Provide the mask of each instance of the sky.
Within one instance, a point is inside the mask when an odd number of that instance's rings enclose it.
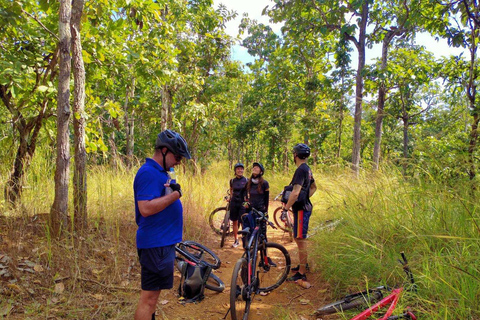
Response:
[[[220,3],[224,4],[228,9],[236,11],[238,15],[236,19],[228,22],[227,25],[227,33],[235,38],[238,34],[238,25],[239,25],[244,13],[248,14],[249,18],[257,20],[260,23],[269,24],[275,33],[280,34],[281,24],[274,24],[270,23],[268,17],[261,15],[262,10],[267,6],[273,7],[274,3],[272,0],[214,0],[214,5],[217,9]],[[417,43],[425,46],[427,50],[431,51],[438,58],[452,54],[457,55],[463,51],[463,49],[456,48],[452,48],[448,46],[447,40],[443,39],[437,41],[432,37],[425,33],[417,35]],[[254,58],[248,54],[246,49],[237,44],[232,48],[232,58],[235,60],[239,60],[245,63],[254,61]],[[380,57],[381,53],[381,45],[379,44],[371,49],[367,49],[366,56],[367,63],[373,59]],[[356,56],[355,58],[352,53],[352,62],[356,61]]]

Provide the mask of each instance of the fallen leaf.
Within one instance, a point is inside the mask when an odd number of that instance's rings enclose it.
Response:
[[[103,295],[99,294],[94,294],[93,297],[97,300],[102,301],[104,299]]]
[[[20,287],[17,285],[12,283],[8,283],[10,284],[7,284],[7,287],[19,293],[22,291]]]
[[[169,303],[169,301],[167,300],[164,300],[160,301],[161,306],[162,305],[165,305]]]
[[[43,272],[44,270],[44,269],[41,265],[37,264],[33,267],[33,268],[35,272]]]
[[[60,283],[55,284],[55,287],[54,292],[58,294],[60,294],[64,292],[65,288],[65,287],[64,283],[60,282]]]
[[[305,305],[311,302],[310,301],[310,300],[305,299],[301,299],[299,300],[300,304]]]
[[[306,317],[302,316],[300,316],[300,320],[308,320]]]

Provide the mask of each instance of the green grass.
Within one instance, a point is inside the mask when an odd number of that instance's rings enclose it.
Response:
[[[403,285],[405,278],[397,261],[400,252],[404,251],[409,259],[419,290],[417,295],[406,294],[406,298],[410,305],[415,308],[422,318],[431,319],[479,319],[480,309],[478,302],[480,295],[480,237],[478,205],[468,185],[462,186],[460,182],[454,190],[432,181],[404,181],[400,174],[390,168],[387,174],[374,174],[366,172],[357,179],[345,174],[330,173],[321,177],[325,180],[320,192],[329,195],[328,208],[319,215],[323,218],[343,218],[345,222],[338,226],[334,232],[321,232],[314,236],[316,261],[326,280],[332,284],[332,296],[337,297],[343,293],[378,284]]]

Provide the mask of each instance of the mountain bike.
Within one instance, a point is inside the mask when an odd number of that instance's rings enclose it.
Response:
[[[209,217],[209,224],[213,231],[221,236],[221,240],[220,245],[221,249],[223,247],[227,236],[231,234],[230,219],[230,201],[229,203],[230,195],[230,190],[227,190],[227,195],[223,198],[227,202],[226,206],[217,208],[213,210]]]
[[[293,231],[294,219],[292,210],[287,210],[289,211],[284,210],[284,206],[282,203],[282,205],[276,208],[273,214],[274,219],[275,223],[278,227],[279,228],[285,232],[288,232],[290,240],[292,241],[293,239]],[[282,190],[274,199],[274,201],[279,201],[283,195],[283,191]]]
[[[286,279],[291,267],[291,260],[288,251],[280,244],[268,242],[266,236],[267,225],[276,228],[272,222],[268,221],[268,214],[252,209],[252,213],[255,218],[256,224],[253,230],[249,227],[238,232],[243,235],[244,253],[236,263],[234,267],[231,283],[230,300],[231,320],[245,320],[248,318],[250,307],[255,295],[262,292],[269,292],[279,287]]]
[[[193,266],[199,265],[202,266],[208,266],[215,270],[220,269],[221,261],[217,255],[208,248],[199,243],[192,241],[182,241],[176,245],[175,249],[177,254],[175,260],[175,264],[178,270],[181,272],[183,263],[187,263]],[[221,279],[212,272],[209,277],[205,285],[205,287],[213,291],[220,292],[224,291],[225,285]]]
[[[389,306],[385,313],[379,320],[411,319],[416,320],[416,317],[409,308],[399,315],[391,315],[395,309],[401,294],[405,288],[402,287],[393,289],[385,286],[380,286],[368,290],[347,295],[341,300],[329,304],[319,308],[315,312],[316,315],[323,315],[341,312],[362,306],[371,305],[370,307],[354,317],[350,320],[364,320],[368,318],[380,309]],[[411,283],[411,291],[416,291],[416,285],[414,281],[413,275],[409,267],[408,262],[403,252],[401,252],[402,260],[398,260],[402,265],[405,272]],[[384,292],[392,292],[385,297],[384,296]]]

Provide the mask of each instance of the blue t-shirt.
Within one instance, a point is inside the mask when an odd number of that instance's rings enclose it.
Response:
[[[168,177],[167,173],[157,162],[150,158],[147,158],[145,163],[137,172],[134,182],[134,193],[135,201],[136,221],[138,228],[136,238],[137,248],[141,249],[168,246],[182,241],[183,221],[183,207],[179,199],[161,211],[148,217],[143,217],[140,213],[138,207],[138,201],[146,200],[150,200],[164,196],[165,192],[164,184],[167,183]]]

